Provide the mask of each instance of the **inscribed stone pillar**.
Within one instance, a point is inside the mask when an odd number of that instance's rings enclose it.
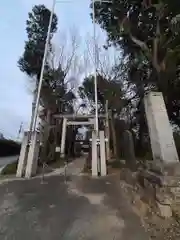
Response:
[[[61,141],[61,157],[64,158],[65,156],[65,146],[66,138],[67,124],[67,120],[65,117],[63,120],[62,130]]]
[[[16,175],[16,177],[23,177],[24,171],[27,161],[28,148],[28,144],[29,132],[25,131],[27,132],[24,132],[23,140],[22,141],[20,154],[18,162],[17,170]]]
[[[29,178],[35,175],[37,170],[38,158],[39,154],[40,140],[40,136],[39,132],[36,131],[32,133],[31,140],[29,148],[29,152],[28,154],[26,170],[25,175],[26,178]]]
[[[100,131],[100,166],[101,164],[100,168],[101,172],[101,176],[106,176],[107,174],[106,163],[106,159],[105,144],[105,138],[104,131]]]
[[[125,130],[123,134],[123,149],[124,155],[127,165],[131,166],[129,167],[134,167],[136,164],[135,153],[134,146],[133,137],[131,132],[127,130]]]
[[[98,175],[98,161],[97,146],[97,140],[96,131],[92,131],[92,175],[93,177],[97,177]]]
[[[145,109],[148,126],[151,143],[151,146],[154,160],[162,160],[165,164],[175,163],[179,161],[177,152],[176,147],[174,141],[172,128],[169,121],[162,93],[160,92],[150,92],[150,93],[146,95],[144,99]]]

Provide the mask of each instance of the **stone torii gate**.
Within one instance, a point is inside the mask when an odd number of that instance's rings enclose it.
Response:
[[[17,177],[21,177],[25,176],[25,178],[30,178],[36,174],[40,147],[41,142],[40,131],[36,131],[31,133],[33,141],[29,142],[29,138],[30,132],[25,132],[21,147],[21,148],[16,175]],[[92,176],[98,176],[98,172],[100,172],[101,176],[105,176],[107,171],[106,170],[106,163],[107,155],[108,151],[105,151],[109,145],[107,141],[105,145],[105,136],[104,131],[100,131],[98,135],[95,130],[92,130]],[[56,114],[52,116],[56,119],[63,118],[62,133],[61,139],[60,156],[64,158],[65,150],[65,144],[67,125],[90,125],[95,126],[95,115],[68,115]],[[98,116],[102,118],[108,118],[104,115]],[[100,160],[99,157],[99,151],[100,153]]]
[[[62,118],[63,118],[62,131],[61,138],[60,155],[63,159],[65,155],[65,145],[67,128],[68,126],[75,125],[89,126],[90,125],[94,126],[92,132],[92,176],[98,176],[98,172],[100,172],[101,176],[105,176],[107,173],[106,163],[107,157],[107,153],[110,151],[106,151],[109,145],[106,143],[108,140],[105,136],[105,135],[104,131],[100,131],[98,137],[95,130],[95,115],[83,115],[63,114],[57,114],[53,116],[57,119]],[[107,116],[102,114],[102,115],[98,116],[101,118],[105,118]],[[99,151],[100,153],[100,160],[99,157]],[[100,148],[98,150],[98,144]]]
[[[145,96],[144,100],[146,116],[148,125],[153,155],[154,161],[160,160],[164,163],[169,165],[170,164],[178,163],[179,159],[174,141],[172,128],[169,121],[165,105],[163,98],[162,93],[158,92],[151,92]],[[29,147],[28,138],[29,132],[25,133],[21,148],[17,171],[17,177],[22,177],[24,171],[26,179],[36,174],[40,141],[40,133],[36,131],[32,133],[32,140],[30,143],[31,147],[29,151]],[[105,153],[105,136],[104,131],[100,131],[97,135],[96,131],[92,130],[92,175],[97,177],[99,169],[102,175],[106,175],[106,155],[108,159],[108,151],[106,151],[107,155]],[[66,115],[58,114],[53,117],[57,119],[59,118],[63,119],[60,153],[63,158],[64,155],[65,146],[66,130],[68,125],[95,125],[95,115]],[[103,115],[99,115],[99,118],[105,118],[107,121],[105,121],[105,130],[108,124],[108,113]],[[100,160],[99,160],[97,143],[100,143]],[[106,131],[106,136],[109,140],[107,133]],[[109,145],[108,141],[106,145],[107,146]],[[106,149],[108,150],[108,146]]]

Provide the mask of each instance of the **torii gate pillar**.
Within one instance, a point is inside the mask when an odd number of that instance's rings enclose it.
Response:
[[[106,176],[107,174],[106,157],[105,140],[105,136],[104,131],[100,131],[98,135],[97,134],[95,130],[93,131],[92,132],[92,175],[93,177],[97,177],[99,172],[101,176]]]

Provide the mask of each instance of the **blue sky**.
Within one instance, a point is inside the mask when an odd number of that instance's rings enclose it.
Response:
[[[4,135],[5,137],[16,138],[20,123],[23,122],[25,130],[28,128],[31,112],[31,108],[32,96],[29,90],[28,78],[22,73],[20,71],[17,66],[17,61],[23,52],[25,38],[26,40],[25,23],[28,16],[28,12],[31,11],[33,5],[38,4],[44,4],[50,8],[52,4],[52,0],[11,0],[9,1],[0,1],[0,13],[1,19],[0,24],[1,38],[0,51],[1,55],[0,62],[0,130]],[[67,0],[69,3],[57,3],[55,11],[59,19],[59,31],[67,29],[69,30],[72,26],[76,26],[80,35],[83,37],[88,33],[92,33],[92,23],[89,15],[90,11],[89,6],[91,0]]]

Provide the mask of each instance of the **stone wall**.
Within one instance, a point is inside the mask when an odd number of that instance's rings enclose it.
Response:
[[[180,165],[179,163],[173,164],[164,164],[160,162],[154,163],[153,161],[151,162],[147,162],[145,166],[138,171],[137,176],[138,181],[142,187],[143,187],[145,192],[151,192],[150,198],[153,200],[157,207],[159,211],[159,214],[163,217],[170,217],[174,214],[179,214],[176,209],[179,209],[180,203]]]

